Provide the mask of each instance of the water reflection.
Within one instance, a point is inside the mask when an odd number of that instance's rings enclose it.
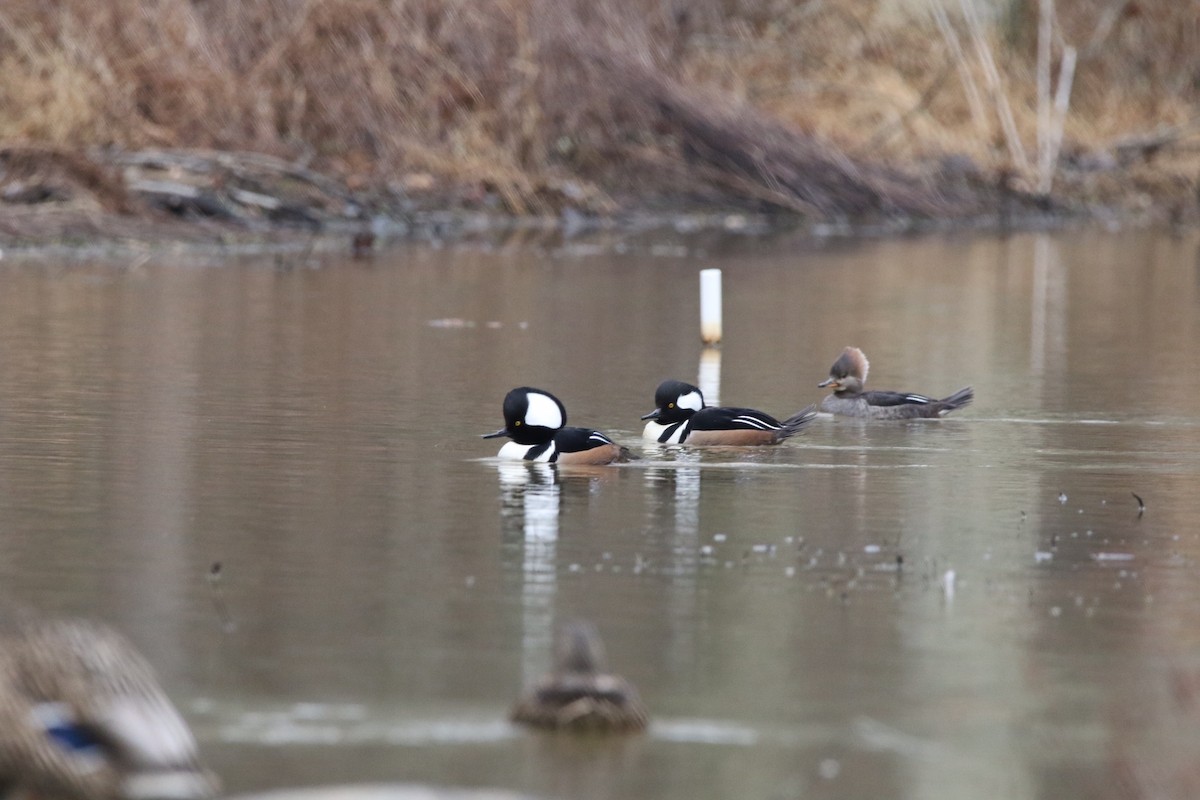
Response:
[[[721,366],[721,352],[719,347],[710,346],[702,349],[699,361],[697,383],[705,397],[708,405],[720,406]]]
[[[552,646],[557,582],[557,545],[562,491],[556,466],[526,462],[500,462],[496,464],[501,490],[501,518],[504,541],[510,546],[518,548],[521,554],[520,568],[522,681],[526,686],[546,671]]]
[[[787,797],[1110,797],[1123,761],[1133,795],[1185,771],[1200,742],[1196,705],[1173,687],[1197,669],[1200,481],[1199,238],[1089,232],[990,239],[955,236],[878,241],[711,242],[670,255],[633,243],[619,255],[597,246],[586,255],[469,246],[377,252],[370,270],[311,255],[311,269],[282,271],[255,259],[200,266],[157,255],[134,273],[85,262],[51,268],[0,262],[0,573],[7,596],[51,612],[94,615],[121,628],[151,660],[231,791],[366,782],[495,787],[543,797]],[[722,266],[726,295],[719,395],[778,412],[817,401],[830,354],[852,342],[870,352],[879,384],[916,388],[975,384],[978,400],[959,417],[930,424],[873,425],[821,418],[793,441],[750,453],[656,448],[638,440],[648,390],[665,376],[698,373],[695,307],[672,301],[704,260]],[[555,622],[578,615],[596,620],[620,672],[637,684],[656,721],[645,737],[612,750],[515,732],[503,719],[518,689],[548,667]],[[491,417],[494,399],[518,383],[556,386],[578,416],[644,452],[642,461],[585,474],[527,464],[497,465],[464,421]],[[232,630],[223,630],[206,575],[217,559]],[[949,604],[940,579],[952,568],[959,579]]]
[[[1035,391],[1043,398],[1047,390],[1058,392],[1063,388],[1057,377],[1066,373],[1067,346],[1066,327],[1068,318],[1066,290],[1067,280],[1066,267],[1059,256],[1057,247],[1047,233],[1034,236],[1033,244],[1032,285],[1030,335],[1030,371]]]
[[[672,456],[675,462],[670,468],[652,467],[645,470],[646,487],[651,498],[648,526],[651,530],[672,532],[664,545],[666,564],[656,565],[669,579],[666,612],[673,635],[670,639],[667,662],[670,669],[679,669],[694,659],[696,650],[694,636],[697,605],[698,561],[703,551],[700,542],[700,505],[702,478],[699,466],[702,456],[701,450],[651,444],[646,449],[647,457]]]

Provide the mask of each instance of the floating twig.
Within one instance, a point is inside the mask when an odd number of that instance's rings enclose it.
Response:
[[[1132,495],[1138,504],[1138,509],[1137,514],[1140,519],[1144,513],[1145,509],[1145,505],[1143,500],[1138,494],[1131,492]]]

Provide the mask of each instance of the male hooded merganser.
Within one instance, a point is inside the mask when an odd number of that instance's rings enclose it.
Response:
[[[724,445],[739,446],[776,444],[797,433],[816,417],[815,406],[811,405],[782,422],[763,412],[746,408],[705,406],[703,394],[697,386],[670,378],[659,385],[655,394],[656,409],[640,418],[648,421],[643,433],[643,437],[663,444]]]
[[[215,779],[199,765],[196,743],[188,727],[162,691],[147,663],[125,640],[110,629],[82,621],[5,620],[0,625],[0,785],[6,794],[62,800],[128,800],[141,797],[169,797],[183,800],[213,797],[217,788]]]
[[[489,434],[484,434],[482,438],[510,437],[513,441],[504,444],[498,455],[501,459],[584,465],[598,465],[630,460],[631,454],[628,448],[618,445],[598,430],[576,427],[565,427],[567,417],[564,405],[550,392],[529,387],[520,387],[509,391],[503,402],[504,428]]]
[[[943,399],[937,399],[919,394],[888,391],[863,391],[869,368],[869,363],[862,351],[854,347],[847,347],[831,367],[829,379],[818,383],[819,387],[833,386],[834,393],[824,398],[820,405],[820,410],[832,414],[864,418],[887,419],[937,418],[971,403],[974,397],[972,388],[968,386]]]
[[[607,672],[603,645],[594,625],[584,620],[566,624],[559,632],[554,669],[525,691],[511,710],[510,717],[513,721],[538,727],[561,730],[583,731],[632,732],[644,729],[648,721],[648,715],[634,687],[622,677]]]

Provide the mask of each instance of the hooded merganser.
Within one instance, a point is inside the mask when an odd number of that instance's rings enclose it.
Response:
[[[193,800],[215,796],[216,779],[199,765],[196,742],[184,721],[164,694],[146,661],[121,637],[106,627],[84,622],[5,619],[0,630],[0,785],[15,796],[48,797],[64,800],[115,800],[149,796]]]
[[[508,392],[503,402],[504,428],[489,434],[484,434],[482,438],[510,437],[513,441],[504,444],[498,455],[501,459],[585,465],[599,465],[631,460],[632,455],[628,448],[616,444],[606,435],[596,430],[577,427],[565,427],[567,417],[564,405],[553,395],[546,391],[529,387],[519,387]]]
[[[512,721],[539,727],[560,730],[610,732],[632,732],[644,729],[648,721],[648,715],[634,687],[622,677],[608,673],[603,645],[595,626],[585,621],[576,621],[563,626],[558,635],[554,669],[525,691],[510,711]]]
[[[811,405],[782,422],[763,412],[746,408],[705,406],[703,393],[697,386],[670,378],[659,385],[655,394],[656,409],[640,418],[648,421],[643,433],[643,437],[663,444],[724,445],[739,446],[776,444],[797,433],[816,417],[815,406]]]
[[[834,393],[824,398],[820,405],[820,411],[832,414],[864,418],[887,419],[937,418],[971,403],[974,397],[972,388],[968,386],[945,398],[937,399],[919,394],[888,391],[863,391],[869,368],[869,363],[862,351],[854,347],[846,347],[831,367],[829,378],[819,383],[819,387],[833,386]]]

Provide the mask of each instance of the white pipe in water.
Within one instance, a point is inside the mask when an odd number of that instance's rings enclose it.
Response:
[[[720,343],[722,336],[722,281],[721,270],[716,268],[700,270],[700,300],[701,334],[702,342],[706,345],[715,345]]]

